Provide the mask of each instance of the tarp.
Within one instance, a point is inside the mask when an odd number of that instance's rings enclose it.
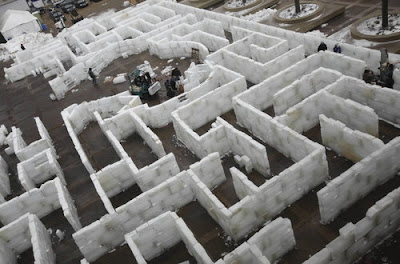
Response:
[[[5,39],[10,39],[18,36],[24,33],[37,32],[41,30],[39,23],[37,18],[27,11],[13,10],[7,10],[0,18],[0,31],[3,35]]]

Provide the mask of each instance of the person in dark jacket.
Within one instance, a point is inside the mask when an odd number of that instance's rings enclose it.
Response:
[[[334,48],[333,49],[334,52],[337,53],[341,53],[342,51],[341,46],[340,48],[339,44],[335,44]]]
[[[96,76],[92,70],[92,68],[89,68],[89,69],[88,73],[91,78],[94,85],[98,84],[97,83],[96,78]]]
[[[327,49],[327,47],[325,43],[323,42],[322,41],[318,47],[318,52],[321,51],[326,51]]]
[[[171,98],[175,96],[175,92],[172,89],[171,83],[170,80],[167,79],[164,84],[167,91],[167,95],[170,99]]]
[[[179,79],[181,75],[181,73],[177,67],[173,69],[171,73],[171,75],[173,78],[174,76],[176,80],[180,80]]]
[[[23,44],[20,44],[21,50],[25,50],[25,48]]]

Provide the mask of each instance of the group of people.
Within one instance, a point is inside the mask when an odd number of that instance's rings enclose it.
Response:
[[[146,87],[150,87],[152,83],[152,79],[149,72],[145,72],[144,74],[139,76],[134,79],[134,84],[139,87],[146,86]]]
[[[363,80],[367,83],[374,84],[378,84],[384,87],[393,88],[394,82],[393,75],[394,69],[394,65],[389,63],[388,58],[388,54],[386,49],[382,49],[381,52],[381,61],[379,69],[380,73],[379,75],[375,75],[373,71],[369,69],[366,69],[363,74]],[[327,50],[327,45],[323,42],[322,41],[318,47],[318,52]],[[338,45],[340,44],[335,44],[333,51],[336,53],[342,53],[342,48]]]
[[[164,84],[167,91],[167,95],[170,99],[171,98],[183,92],[182,89],[180,80],[181,74],[180,70],[178,68],[174,68],[171,73],[171,79],[167,79]]]
[[[326,51],[327,49],[327,45],[323,42],[321,42],[320,45],[319,44],[317,51],[318,49],[318,52],[322,51]],[[335,44],[334,49],[333,47],[333,52],[337,53],[341,53],[342,51],[341,45],[340,47],[339,44]]]

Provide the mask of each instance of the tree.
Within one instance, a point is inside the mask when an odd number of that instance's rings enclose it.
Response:
[[[300,0],[295,0],[295,12],[298,13],[300,12]]]
[[[382,28],[387,28],[388,26],[388,0],[382,0]]]

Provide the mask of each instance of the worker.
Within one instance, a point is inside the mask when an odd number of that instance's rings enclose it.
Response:
[[[386,48],[383,48],[380,50],[381,54],[381,62],[380,60],[381,67],[388,62],[389,56]]]
[[[333,49],[334,52],[337,53],[341,53],[342,51],[341,46],[340,48],[339,44],[335,44],[334,48]]]
[[[92,68],[89,68],[88,75],[89,73],[90,78],[91,78],[94,85],[97,85],[96,76],[92,70]]]
[[[21,50],[25,50],[25,48],[23,44],[22,43],[20,44]]]
[[[371,84],[375,84],[376,82],[376,77],[372,70],[368,69],[366,69],[363,74],[363,80],[367,83]]]
[[[173,69],[171,73],[171,76],[176,78],[174,79],[177,80],[180,78],[181,74],[181,73],[177,67]]]
[[[327,50],[327,46],[326,45],[322,40],[320,44],[318,47],[318,52],[321,51],[326,51]]]
[[[170,99],[171,98],[175,96],[175,92],[172,88],[170,80],[167,79],[164,84],[167,91],[167,95]]]
[[[150,87],[152,83],[152,80],[149,72],[146,72],[144,75],[144,81],[147,85],[148,86]]]

